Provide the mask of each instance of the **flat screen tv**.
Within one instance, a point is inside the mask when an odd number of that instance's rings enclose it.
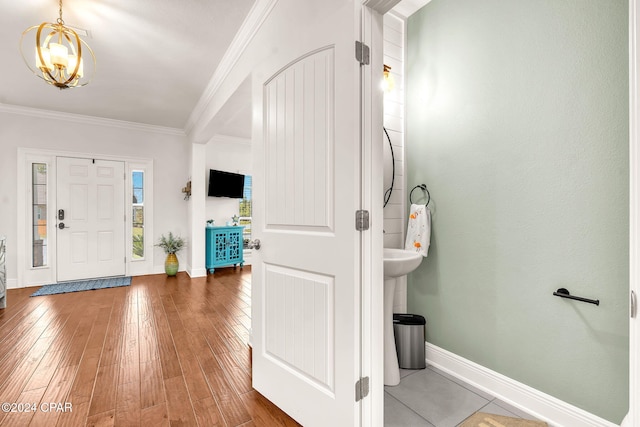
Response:
[[[224,197],[242,199],[243,197],[244,179],[244,175],[216,170],[211,169],[210,171],[208,193],[208,197]]]

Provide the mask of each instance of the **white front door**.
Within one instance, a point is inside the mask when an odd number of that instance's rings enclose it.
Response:
[[[361,265],[360,233],[355,226],[355,215],[361,200],[360,131],[360,66],[354,54],[359,28],[360,2],[330,0],[320,2],[296,1],[279,1],[259,36],[268,54],[252,74],[254,186],[253,237],[261,240],[261,248],[252,253],[252,307],[253,387],[304,426],[352,426],[360,424],[360,404],[356,402],[355,385],[360,373]]]
[[[57,243],[57,281],[63,281],[125,275],[125,239],[124,162],[77,158],[57,157],[57,199],[56,203]]]

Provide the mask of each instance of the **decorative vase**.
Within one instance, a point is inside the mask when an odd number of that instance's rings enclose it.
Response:
[[[179,267],[179,262],[177,257],[175,253],[169,253],[165,261],[165,271],[168,276],[174,276],[177,274]]]

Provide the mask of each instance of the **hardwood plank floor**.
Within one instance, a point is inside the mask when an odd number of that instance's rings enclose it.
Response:
[[[0,426],[193,426],[214,427],[253,426],[298,426],[296,422],[251,387],[251,351],[248,345],[250,321],[251,269],[222,268],[205,278],[190,279],[184,272],[170,278],[163,274],[133,277],[132,286],[30,298],[37,288],[8,289],[8,308],[0,310],[0,403],[14,404],[14,412],[0,411]]]

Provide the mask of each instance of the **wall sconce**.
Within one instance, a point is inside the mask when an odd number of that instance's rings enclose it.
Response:
[[[182,193],[185,193],[184,200],[189,200],[189,199],[191,195],[191,180],[189,180],[184,188],[181,189]]]
[[[395,82],[393,77],[390,73],[391,67],[385,64],[383,66],[383,71],[384,79],[382,84],[384,92],[391,92],[395,87]]]

